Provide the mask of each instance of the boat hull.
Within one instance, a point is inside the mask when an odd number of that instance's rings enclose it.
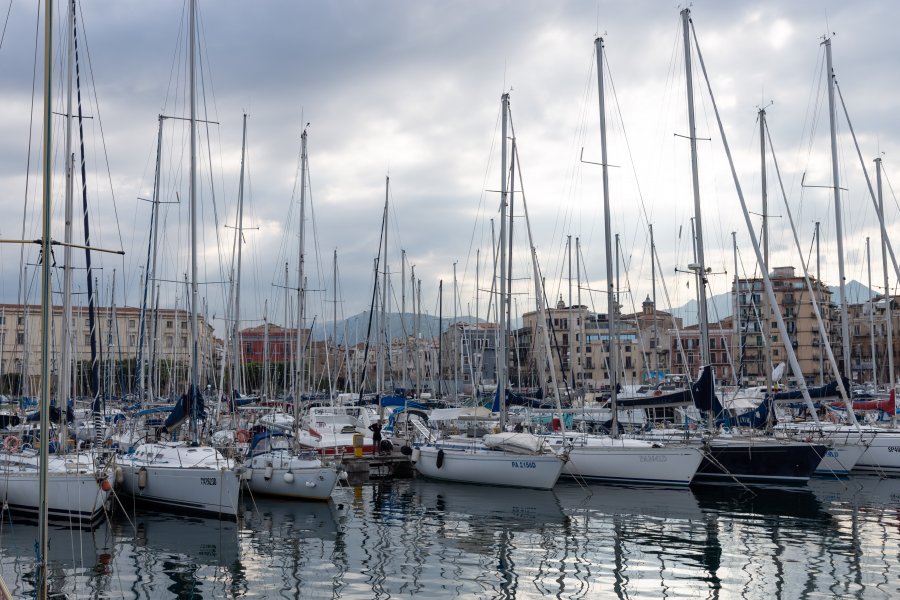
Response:
[[[106,480],[108,489],[112,489],[111,476],[87,469],[82,460],[81,465],[74,468],[67,468],[66,463],[78,465],[78,460],[63,456],[49,458],[47,495],[47,513],[50,520],[58,524],[79,527],[90,527],[102,519],[108,504],[111,491],[103,491],[102,484]],[[38,458],[22,454],[4,454],[0,459],[0,497],[4,506],[12,513],[27,519],[39,517],[39,485]]]
[[[626,447],[618,446],[598,447],[586,446],[580,447],[576,445],[569,450],[569,459],[563,469],[563,474],[567,476],[602,481],[686,486],[691,483],[703,459],[703,455],[698,448],[682,447]]]
[[[707,445],[704,458],[695,476],[697,482],[710,481],[752,483],[804,484],[809,480],[818,467],[828,450],[827,446],[818,444],[716,439]]]
[[[424,476],[438,480],[509,487],[517,487],[541,489],[552,489],[562,472],[563,460],[552,454],[528,455],[493,450],[445,448],[434,446],[424,446],[418,449],[415,467],[417,472]]]
[[[325,501],[329,499],[337,481],[337,470],[333,467],[322,465],[318,459],[311,460],[281,452],[271,452],[252,457],[247,465],[246,484],[249,490],[255,494],[262,494],[289,498]]]
[[[122,472],[121,491],[139,503],[170,512],[177,512],[236,521],[240,487],[240,482],[236,472],[229,461],[220,458],[214,449],[207,447],[196,447],[147,444],[138,447],[136,453],[120,460]]]

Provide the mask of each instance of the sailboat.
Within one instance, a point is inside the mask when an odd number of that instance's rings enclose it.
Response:
[[[196,0],[191,0],[189,21],[190,59],[190,116],[191,140],[190,157],[191,271],[191,381],[190,386],[166,421],[161,433],[175,433],[184,421],[189,421],[191,441],[158,441],[139,444],[134,451],[121,459],[123,491],[139,502],[165,510],[187,512],[233,520],[237,518],[240,486],[234,463],[223,455],[215,447],[200,444],[198,422],[203,413],[203,398],[199,387],[198,330],[197,231],[196,213],[197,197],[196,149],[197,145],[196,116]]]
[[[568,459],[563,471],[565,475],[597,480],[686,486],[690,484],[703,458],[700,449],[683,444],[666,444],[621,436],[616,425],[618,413],[617,395],[619,384],[618,351],[616,329],[618,305],[612,269],[612,244],[607,149],[605,104],[603,74],[604,62],[603,39],[598,37],[595,41],[597,64],[601,143],[601,157],[605,235],[606,264],[608,288],[608,315],[611,338],[610,342],[609,367],[611,396],[610,400],[614,423],[612,435],[597,435],[577,432],[550,435],[545,438],[554,447],[568,453]]]
[[[431,440],[415,448],[412,456],[418,473],[431,478],[466,483],[544,489],[552,489],[561,474],[565,458],[556,454],[543,439],[526,432],[503,432],[470,440]],[[505,92],[501,98],[502,112],[501,193],[500,262],[500,306],[506,307],[506,260],[507,162],[509,95]],[[502,358],[497,363],[498,379],[497,400],[501,417],[501,431],[505,422],[505,398],[507,382],[506,345],[506,309],[498,311],[498,341],[497,356]]]
[[[705,442],[705,457],[696,476],[697,480],[779,483],[804,483],[808,481],[830,448],[826,445],[787,440],[774,440],[729,433],[716,435]],[[694,206],[694,216],[696,227],[696,263],[691,267],[697,273],[698,282],[702,363],[709,365],[709,336],[706,303],[706,281],[698,170],[698,161],[691,62],[691,36],[693,29],[689,8],[681,11],[683,31],[687,98]],[[694,404],[708,415],[709,430],[716,429],[715,415],[721,412],[721,405],[713,393],[701,398],[694,397]],[[764,261],[752,227],[737,177],[732,166],[732,172],[758,261],[763,266]],[[770,306],[776,306],[767,269],[762,268],[764,282]],[[719,120],[714,98],[712,99],[723,143],[730,160],[726,136]],[[800,372],[792,347],[788,343],[786,347],[793,370]],[[781,314],[775,310],[775,316],[781,335],[788,340]],[[698,57],[705,77],[706,69],[698,47]]]
[[[26,433],[25,429],[5,437],[0,448],[0,500],[10,512],[41,521],[49,520],[73,527],[90,527],[97,524],[107,507],[112,487],[112,469],[110,464],[101,460],[95,450],[66,453],[67,435],[64,424],[59,443],[54,443],[55,429],[51,421],[50,392],[51,379],[50,338],[52,305],[51,288],[51,176],[52,129],[47,112],[44,125],[44,191],[42,247],[41,346],[41,383],[40,428]],[[71,237],[71,212],[73,188],[73,155],[71,151],[72,97],[72,79],[75,48],[74,2],[69,6],[68,23],[68,65],[69,85],[66,148],[66,215],[66,275],[70,273]],[[45,110],[49,112],[51,104],[50,69],[52,40],[48,32],[45,50],[48,63],[45,75],[48,79],[45,91]],[[61,416],[61,420],[65,425],[66,410],[53,410]],[[52,13],[48,10],[46,27],[51,30]],[[60,404],[65,405],[67,393],[61,391]],[[56,446],[60,453],[52,452],[50,446]],[[65,294],[70,298],[70,287]]]
[[[299,408],[300,390],[294,396],[293,435],[282,431],[266,431],[256,434],[251,441],[247,454],[245,467],[249,470],[244,476],[248,488],[254,493],[305,499],[328,500],[338,480],[337,467],[323,464],[323,459],[313,451],[301,451],[298,447],[300,429]],[[307,153],[307,131],[303,130],[301,137],[301,206],[305,200]],[[242,151],[241,188],[239,195],[239,211],[243,205],[244,155],[246,148],[245,143]],[[246,115],[244,121],[244,137],[246,140]],[[303,228],[303,212],[301,208],[301,231]],[[237,283],[239,289],[240,283],[239,277]],[[297,329],[302,329],[302,323]]]

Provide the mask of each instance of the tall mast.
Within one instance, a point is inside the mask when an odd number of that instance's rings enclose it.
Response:
[[[569,380],[571,384],[571,392],[575,391],[575,334],[573,305],[572,282],[572,235],[567,235],[568,275],[568,316],[567,320],[568,328],[568,358]]]
[[[289,370],[290,362],[287,340],[290,338],[286,335],[289,329],[289,264],[286,260],[285,264],[284,309],[284,328],[282,334],[282,342],[283,380],[282,385],[284,398],[288,397],[290,386]]]
[[[741,321],[739,313],[739,279],[738,260],[736,236],[736,231],[732,231],[733,249],[734,275],[733,308],[733,313],[732,324],[733,328],[732,345],[732,360],[734,372],[734,385],[739,388],[741,384],[740,369],[741,360],[739,351],[742,347],[741,342],[741,333],[740,329]],[[737,365],[734,364],[737,359]]]
[[[653,307],[652,311],[653,325],[653,357],[652,364],[655,371],[659,372],[659,341],[656,302],[656,262],[655,258],[656,254],[653,230],[653,225],[649,224],[650,245],[651,253],[651,286]]]
[[[244,113],[242,125],[242,145],[237,209],[238,213],[236,237],[236,249],[237,259],[235,281],[233,325],[232,336],[233,358],[232,391],[241,389],[241,356],[240,333],[240,295],[242,260],[243,230],[243,214],[244,192],[247,122],[247,115]]]
[[[269,378],[270,362],[268,307],[268,299],[264,299],[264,304],[263,325],[264,323],[263,366],[263,375],[262,390],[260,396],[263,398],[268,398],[269,394]]]
[[[887,380],[890,389],[894,389],[895,381],[893,347],[892,304],[892,295],[888,271],[887,254],[885,247],[886,240],[883,227],[880,232],[881,238],[882,264],[883,268],[885,309],[886,333],[886,351],[888,363],[888,376]],[[881,158],[875,159],[876,167],[876,174],[878,201],[878,208],[882,222],[884,218],[884,209],[882,183],[882,163]]]
[[[298,301],[296,330],[297,334],[297,363],[298,371],[295,388],[294,399],[294,416],[295,430],[299,430],[299,413],[300,399],[303,393],[305,377],[305,342],[303,335],[305,319],[305,214],[307,164],[307,132],[304,127],[301,137],[301,168],[299,226],[298,271]]]
[[[849,320],[845,282],[842,214],[840,190],[840,177],[838,165],[836,130],[836,113],[834,93],[834,74],[832,62],[831,42],[830,38],[824,41],[826,57],[826,63],[828,83],[828,95],[833,187],[837,246],[839,273],[839,288],[841,316],[841,329],[844,376],[852,378],[850,347]]]
[[[389,350],[387,338],[387,326],[388,274],[387,249],[388,243],[389,199],[389,176],[385,176],[385,200],[382,230],[383,240],[381,255],[382,294],[379,315],[379,334],[377,372],[378,370],[377,385],[377,393],[382,394],[385,389],[385,385],[387,362],[387,354]]]
[[[199,299],[198,284],[197,245],[198,241],[197,230],[197,190],[196,171],[197,149],[196,108],[196,0],[191,0],[189,25],[190,53],[190,193],[191,261],[191,291],[190,308],[191,330],[191,386],[189,390],[191,410],[190,420],[192,444],[199,445],[199,433],[197,423],[197,399],[199,392],[198,303]]]
[[[501,95],[502,114],[501,137],[501,188],[500,219],[500,278],[498,310],[498,331],[497,366],[497,390],[500,413],[500,427],[501,431],[505,430],[506,421],[505,406],[506,402],[507,368],[506,320],[507,270],[506,260],[507,256],[506,242],[507,238],[507,166],[508,160],[507,149],[509,101],[509,94],[505,93]]]
[[[821,265],[820,242],[820,222],[816,220],[815,225],[816,251],[816,288],[817,292],[822,289],[821,276]],[[820,349],[819,356],[819,385],[824,385],[824,354]],[[820,342],[820,347],[829,342],[823,338]],[[816,298],[816,300],[821,300],[820,298]]]
[[[874,308],[874,294],[872,290],[871,250],[870,245],[870,239],[867,235],[866,240],[866,249],[867,265],[869,296],[869,317],[870,339],[870,345],[872,366],[872,379],[873,385],[877,387],[878,382],[876,361],[875,344],[875,331]]]
[[[73,100],[74,44],[75,1],[69,2],[68,31],[67,102],[65,148],[65,213],[63,277],[63,307],[61,332],[61,354],[58,381],[58,405],[61,411],[65,411],[71,392],[71,350],[72,336],[70,331],[72,304],[71,292],[72,280],[72,245],[74,186],[74,155],[72,150]],[[64,449],[67,445],[68,436],[65,430],[66,419],[62,418],[61,423],[60,443]]]
[[[614,340],[617,327],[615,284],[613,266],[613,256],[609,192],[608,155],[606,132],[605,101],[603,70],[603,39],[598,37],[594,42],[597,60],[598,90],[601,140],[601,160],[604,218],[605,261],[607,284],[607,306],[609,333],[609,361],[608,370],[610,386],[610,401],[612,416],[612,432],[613,436],[618,436],[617,403],[619,363],[617,345]]]
[[[458,299],[457,262],[453,262],[453,306],[454,322],[453,326],[455,331],[460,335],[454,344],[453,353],[454,382],[453,393],[455,399],[459,390],[459,368],[460,356],[463,346],[462,342],[464,334],[464,330],[458,326]]]
[[[690,25],[690,9],[681,10],[683,29],[684,54],[687,100],[690,149],[691,155],[692,183],[694,206],[694,220],[696,228],[696,264],[692,266],[697,273],[700,335],[701,364],[705,366],[710,364],[709,353],[709,340],[708,319],[706,299],[706,284],[707,278],[704,255],[703,233],[701,213],[698,166],[698,158],[691,61],[691,49],[689,29]]]
[[[769,268],[769,240],[767,199],[766,145],[765,141],[766,115],[766,110],[762,107],[759,112],[761,177],[762,225],[762,241],[763,263],[762,268],[768,272]],[[770,310],[767,295],[762,302],[763,331],[765,338],[765,358],[763,362],[765,371],[766,391],[772,390],[773,383],[772,379],[773,369],[771,323]],[[768,411],[769,421],[774,417],[773,411]],[[783,343],[788,345],[792,342],[786,338]],[[797,377],[803,376],[798,372]]]
[[[53,24],[53,0],[45,0],[44,65],[43,150],[43,194],[41,253],[41,358],[40,419],[41,431],[50,432],[49,413],[50,391],[50,321],[52,297],[51,292],[51,227],[52,127],[52,78],[53,56],[52,44]],[[48,515],[48,443],[41,443],[40,447],[38,531],[38,560],[36,589],[38,600],[45,600],[48,595],[48,560],[49,538]]]

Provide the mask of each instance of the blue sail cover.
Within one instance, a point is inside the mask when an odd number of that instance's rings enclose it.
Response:
[[[193,411],[196,418],[201,419],[206,417],[204,402],[202,395],[195,388],[191,387],[188,393],[183,394],[179,399],[174,408],[167,418],[162,428],[167,433],[171,433],[189,417]]]

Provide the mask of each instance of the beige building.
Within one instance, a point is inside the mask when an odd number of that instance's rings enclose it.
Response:
[[[40,385],[40,362],[41,310],[39,305],[0,304],[0,389],[8,393],[36,394]],[[97,308],[96,319],[98,353],[101,363],[101,386],[116,395],[135,391],[136,363],[141,341],[140,308],[125,307],[115,308],[115,320],[109,307]],[[158,390],[163,394],[176,391],[174,387],[186,381],[190,362],[190,316],[183,310],[159,309],[155,318],[147,317],[143,338],[145,366],[150,354],[151,338],[155,330],[155,353],[158,365]],[[75,395],[89,395],[91,344],[90,321],[86,307],[73,308],[70,326],[74,367]],[[217,370],[217,345],[213,329],[203,318],[198,316],[201,384],[215,384]],[[53,307],[52,318],[50,367],[54,390],[58,373],[62,335],[62,307]]]
[[[802,276],[795,275],[794,267],[776,267],[770,275],[777,304],[784,319],[789,340],[780,339],[771,307],[767,305],[762,278],[738,279],[735,311],[738,320],[737,329],[740,335],[734,339],[732,353],[743,383],[750,384],[764,381],[769,367],[767,350],[770,346],[772,366],[782,362],[789,363],[784,345],[789,342],[794,348],[803,374],[809,383],[819,383],[820,366],[826,355],[820,338],[811,295]],[[823,283],[811,278],[817,301],[833,351],[840,365],[842,360],[839,317],[839,309],[832,304],[832,293]],[[767,322],[769,327],[770,345],[765,340]],[[826,375],[825,380],[832,379]]]
[[[884,296],[880,295],[874,298],[872,302],[866,302],[849,306],[851,343],[851,367],[853,371],[853,379],[858,382],[884,384],[890,381],[890,366],[888,344],[887,302]],[[890,308],[892,343],[891,351],[893,355],[894,376],[896,380],[900,371],[900,296],[892,296]]]
[[[610,383],[609,364],[610,338],[608,315],[589,312],[586,306],[566,307],[561,298],[556,307],[545,311],[545,326],[549,338],[553,367],[556,371],[557,381],[561,388],[573,387],[577,390],[598,391]],[[671,370],[671,352],[668,340],[674,327],[680,327],[683,321],[666,312],[656,310],[649,297],[643,304],[641,312],[618,315],[616,337],[618,341],[619,379],[622,384],[639,384]],[[526,384],[533,387],[550,381],[550,362],[546,357],[544,333],[538,326],[538,311],[523,314],[523,326],[516,334],[516,365],[511,365],[511,375],[518,368],[524,371]]]

